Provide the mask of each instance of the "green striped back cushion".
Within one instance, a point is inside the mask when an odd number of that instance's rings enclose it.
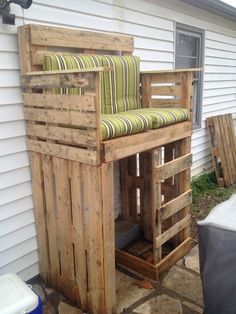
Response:
[[[104,73],[104,77],[105,87],[107,91],[106,96],[106,108],[108,109],[108,113],[115,113],[141,108],[140,95],[140,61],[139,57],[133,56],[103,56],[103,66],[108,67],[112,67],[114,71]]]
[[[80,69],[87,68],[102,67],[103,65],[102,60],[103,56],[87,55],[73,56],[67,55],[61,56],[63,55],[49,55],[44,57],[43,62],[43,71],[52,70],[61,70]],[[56,89],[56,93],[65,94],[84,95],[84,88],[59,88],[61,89]],[[104,77],[102,73],[100,73],[100,82],[101,80],[100,89],[100,94],[101,112],[104,113],[108,110],[105,109],[104,81]]]
[[[141,108],[140,97],[140,72],[139,74],[140,61],[138,57],[134,56],[110,56],[88,55],[73,56],[65,55],[66,56],[58,55],[50,55],[43,58],[43,70],[59,70],[76,69],[96,67],[112,67],[113,71],[101,73],[100,75],[101,83],[100,87],[101,113],[108,114],[112,114],[129,110]],[[72,94],[83,95],[83,88],[63,88],[55,90],[57,93],[66,94]]]

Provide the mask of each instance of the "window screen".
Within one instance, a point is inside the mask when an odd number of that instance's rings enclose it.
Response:
[[[198,68],[203,66],[203,49],[204,31],[193,27],[176,23],[176,42],[175,61],[175,65],[176,69],[187,68]],[[193,123],[195,127],[200,126],[201,120],[202,94],[202,72],[196,72],[194,75],[193,101]]]

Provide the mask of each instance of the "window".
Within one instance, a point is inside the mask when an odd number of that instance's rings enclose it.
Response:
[[[204,42],[204,31],[187,25],[176,23],[176,39],[175,62],[175,69],[186,68],[197,68],[203,66]],[[195,128],[200,127],[201,123],[202,94],[202,90],[203,76],[202,72],[196,72],[194,75],[193,101],[193,124]]]

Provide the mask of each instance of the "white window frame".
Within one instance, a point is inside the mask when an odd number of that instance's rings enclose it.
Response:
[[[200,39],[200,44],[198,54],[199,52],[199,55],[197,67],[203,67],[204,65],[204,58],[205,36],[205,31],[202,29],[197,28],[192,26],[176,22],[175,27],[175,67],[176,69],[177,51],[177,34],[178,32],[184,34],[191,35]],[[199,84],[198,85],[199,87],[197,91],[197,101],[195,105],[197,107],[192,109],[194,110],[196,111],[195,118],[193,122],[193,128],[196,129],[201,127],[202,117],[202,113],[203,91],[203,72],[199,72],[198,75]]]

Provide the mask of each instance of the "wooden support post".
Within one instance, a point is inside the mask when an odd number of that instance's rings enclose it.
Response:
[[[143,186],[140,190],[140,214],[141,228],[145,239],[152,241],[152,218],[153,214],[152,209],[152,151],[146,151],[148,152],[143,152],[139,154],[140,176],[143,177],[144,182]]]
[[[162,250],[161,246],[157,248],[155,244],[156,242],[156,238],[160,235],[161,235],[162,230],[161,229],[161,219],[160,215],[161,203],[161,181],[157,181],[156,178],[155,173],[155,168],[161,164],[161,159],[162,155],[161,152],[161,148],[158,148],[153,151],[152,156],[152,168],[153,166],[152,173],[153,173],[152,180],[152,219],[153,241],[153,261],[154,265],[161,260],[162,256]]]

